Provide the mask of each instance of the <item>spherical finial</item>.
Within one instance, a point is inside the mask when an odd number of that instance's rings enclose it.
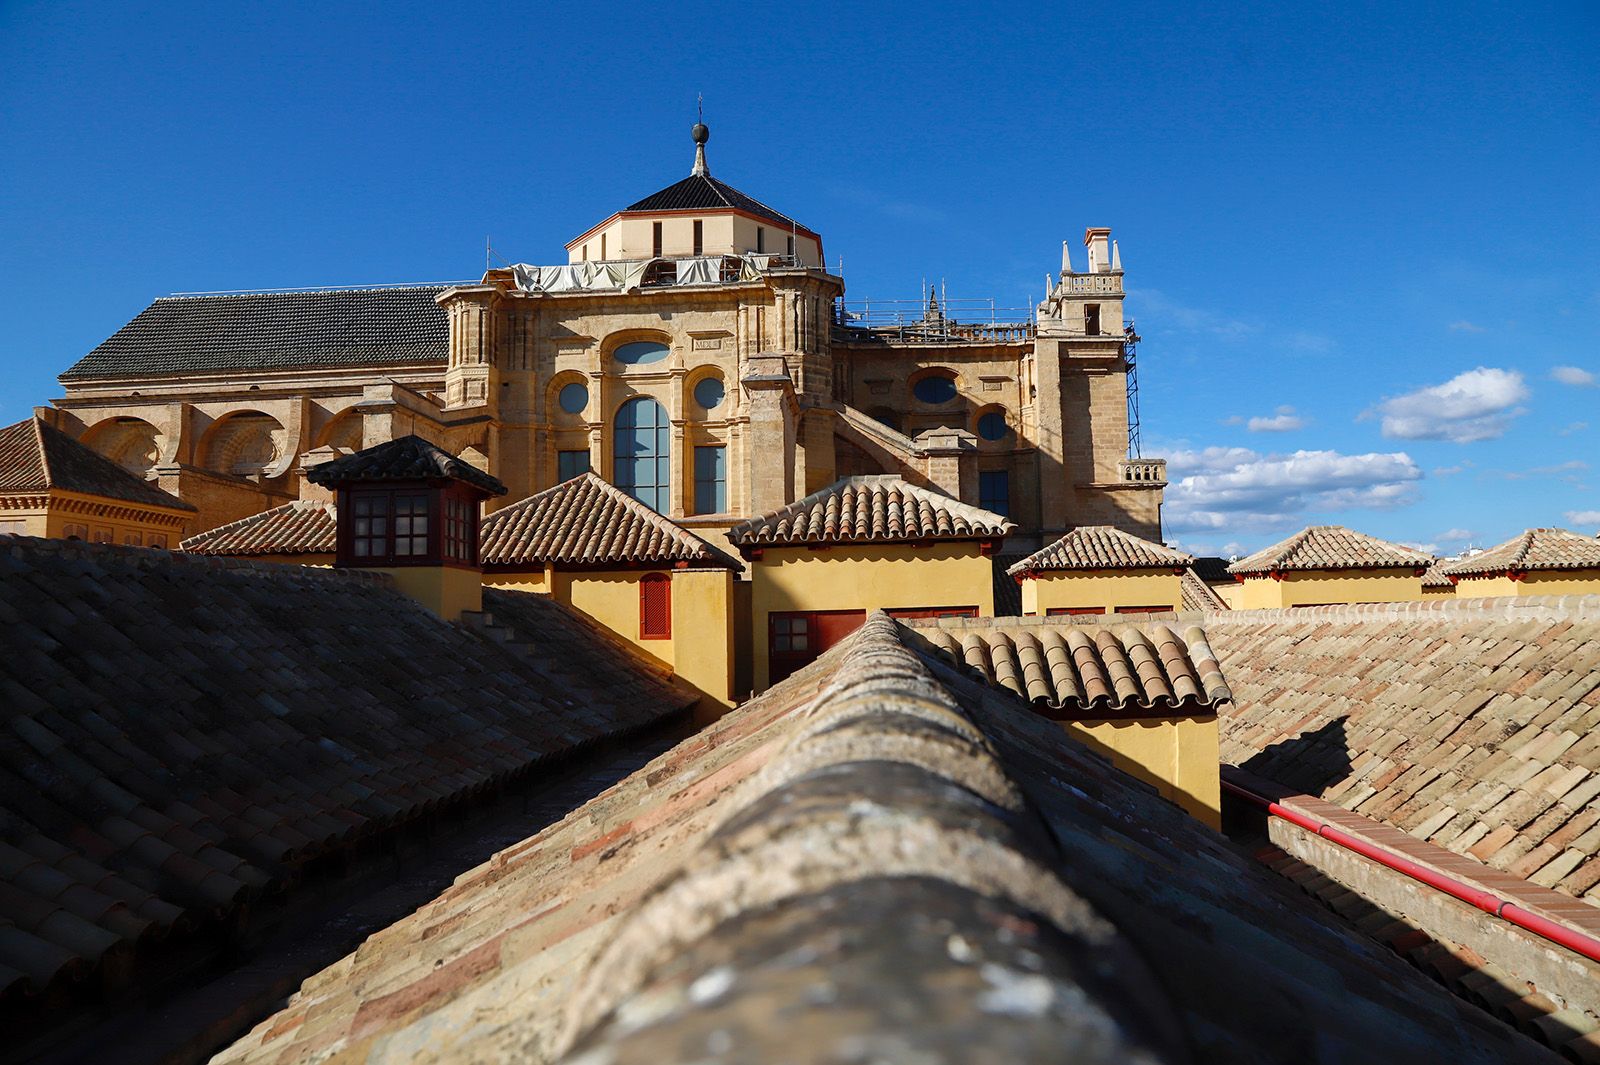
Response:
[[[709,128],[702,122],[697,122],[692,128],[691,134],[694,142],[698,145],[704,145],[709,140]]]

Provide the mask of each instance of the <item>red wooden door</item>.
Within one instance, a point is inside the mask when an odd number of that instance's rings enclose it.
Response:
[[[775,684],[811,662],[864,624],[866,613],[863,609],[850,611],[821,611],[775,612],[769,615],[769,684]]]

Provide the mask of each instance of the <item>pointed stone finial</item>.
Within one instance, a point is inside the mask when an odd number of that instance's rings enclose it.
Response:
[[[1111,257],[1111,269],[1114,271],[1122,271],[1122,266],[1120,256],[1120,252],[1117,241],[1113,240],[1111,246],[1112,250]]]
[[[1072,268],[1070,258],[1070,245],[1068,241],[1063,241],[1062,250],[1061,273],[1068,274],[1072,273]]]
[[[700,102],[700,119],[692,128],[691,135],[696,145],[695,162],[691,172],[691,176],[709,176],[709,170],[706,159],[705,150],[705,145],[709,138],[709,128],[703,123],[703,96]]]

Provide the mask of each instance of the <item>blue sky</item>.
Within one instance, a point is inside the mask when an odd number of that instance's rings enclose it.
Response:
[[[999,15],[974,5],[514,5],[450,15],[444,6],[6,3],[0,5],[0,420],[13,420],[59,393],[53,377],[158,296],[172,291],[464,279],[482,272],[485,236],[508,261],[557,261],[562,243],[608,213],[688,172],[695,93],[705,93],[712,172],[824,233],[830,264],[842,257],[850,297],[914,298],[922,278],[942,280],[952,296],[1036,301],[1061,245],[1093,224],[1114,227],[1139,328],[1145,453],[1170,458],[1167,537],[1202,550],[1252,549],[1311,522],[1336,522],[1445,551],[1503,539],[1532,524],[1600,529],[1600,150],[1600,8],[1591,3],[1287,5],[1221,15],[1178,4],[1032,5]]]

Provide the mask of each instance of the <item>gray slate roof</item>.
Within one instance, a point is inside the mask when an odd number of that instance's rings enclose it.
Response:
[[[416,435],[408,435],[316,466],[307,471],[307,479],[317,485],[332,486],[352,481],[420,480],[443,477],[463,481],[496,496],[507,494],[507,488],[499,480]]]
[[[187,372],[286,368],[388,366],[446,363],[448,356],[448,319],[434,299],[447,286],[429,285],[355,290],[252,293],[161,297],[61,375],[62,382],[84,379],[158,376]]]
[[[680,210],[706,210],[733,209],[743,211],[771,221],[784,228],[797,228],[811,234],[811,229],[710,175],[692,175],[628,206],[627,212],[650,212]]]

